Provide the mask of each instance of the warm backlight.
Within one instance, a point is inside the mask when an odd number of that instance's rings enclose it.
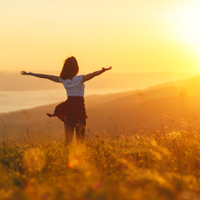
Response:
[[[200,20],[200,1],[198,0],[194,0],[196,1],[187,1],[187,3],[179,5],[179,7],[175,10],[173,15],[172,16],[173,23],[175,27],[174,28],[176,36],[177,34],[177,39],[184,43],[188,45],[188,48],[192,47],[191,48],[194,52],[194,54],[197,54],[197,58],[200,59]]]

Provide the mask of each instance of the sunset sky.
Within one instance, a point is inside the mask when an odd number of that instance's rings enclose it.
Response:
[[[183,73],[193,73],[200,74],[200,0],[89,0],[0,0],[0,70],[18,71],[23,70],[37,72],[47,70],[60,71],[65,58],[72,55],[77,58],[80,68],[80,73],[90,72],[97,70],[103,67],[113,66],[113,72],[157,72],[169,71]]]

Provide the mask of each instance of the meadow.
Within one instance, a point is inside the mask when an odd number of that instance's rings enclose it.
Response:
[[[56,140],[49,135],[46,139],[38,140],[29,139],[27,132],[22,140],[18,141],[9,137],[5,129],[3,139],[0,145],[0,200],[7,200],[17,199],[24,200],[43,200],[47,199],[72,200],[142,200],[168,200],[196,200],[200,199],[200,127],[197,119],[192,122],[187,120],[181,119],[182,125],[178,130],[171,130],[169,117],[163,116],[161,124],[162,130],[153,129],[148,132],[141,130],[133,134],[128,133],[124,134],[119,134],[116,128],[115,136],[111,137],[105,132],[102,134],[97,133],[92,137],[88,137],[83,144],[76,144],[76,142],[68,146],[64,146],[63,143]]]

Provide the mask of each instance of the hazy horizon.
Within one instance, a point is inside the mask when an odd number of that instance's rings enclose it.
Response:
[[[168,82],[191,78],[199,75],[194,74],[181,73],[167,72],[159,72],[129,73],[118,73],[110,71],[104,74],[89,81],[85,83],[86,89],[112,89],[110,88],[117,89],[143,89],[152,86],[162,84]],[[12,91],[35,90],[63,89],[63,85],[58,83],[53,82],[46,79],[42,79],[30,76],[22,76],[20,72],[2,71],[0,70],[0,91],[4,91],[8,90]],[[43,73],[59,75],[54,71],[49,71],[44,72],[40,71],[39,73]]]
[[[39,106],[43,106],[64,101],[67,97],[66,92],[62,84],[55,83],[47,80],[42,79],[38,79],[33,77],[22,76],[14,73],[5,75],[5,74],[0,72],[0,113],[4,113],[34,108]],[[118,74],[106,76],[101,79],[94,81],[86,82],[85,95],[86,99],[87,97],[92,95],[94,96],[114,94],[124,94],[127,92],[134,92],[142,93],[148,88],[163,88],[171,86],[179,88],[181,83],[195,79],[199,78],[200,76],[187,79],[182,76],[167,76],[175,73],[170,73],[167,75],[161,72],[159,77],[157,73],[145,73],[136,80],[137,74],[127,74],[123,77],[121,73],[116,73]],[[144,79],[146,81],[144,84]],[[98,84],[103,82],[103,84]],[[121,83],[123,80],[123,84]],[[109,87],[105,86],[109,85]],[[118,77],[121,76],[121,78]]]
[[[200,76],[195,78],[179,81],[174,84],[173,82],[152,87],[142,90],[137,90],[105,95],[100,95],[86,96],[85,101],[87,113],[89,117],[87,127],[91,128],[95,131],[101,131],[106,129],[110,133],[112,133],[114,129],[113,121],[119,128],[119,130],[123,132],[123,126],[129,131],[137,131],[141,128],[150,129],[153,122],[155,127],[159,126],[162,116],[169,116],[174,121],[173,126],[176,127],[181,124],[180,119],[194,116],[198,119],[200,112],[199,98],[200,96]],[[56,93],[47,93],[43,94],[43,91],[34,91],[40,95],[36,96],[34,92],[29,94],[30,99],[32,102],[35,98],[39,103],[44,102],[44,106],[37,107],[32,109],[22,109],[21,111],[8,113],[0,113],[0,116],[6,125],[13,131],[18,131],[25,127],[29,127],[34,132],[42,133],[47,131],[46,129],[45,122],[49,120],[53,122],[52,129],[57,132],[58,128],[62,126],[62,122],[58,118],[50,119],[48,118],[45,113],[52,112],[57,104],[65,99],[64,95],[65,91],[62,91],[63,97],[59,98]],[[48,105],[46,99],[53,99],[57,97],[58,102],[54,104]],[[23,101],[18,101],[14,98],[15,104],[23,104]],[[59,129],[59,133],[63,134],[63,129]],[[21,99],[25,101],[24,95],[21,95]],[[12,106],[11,97],[9,106]]]

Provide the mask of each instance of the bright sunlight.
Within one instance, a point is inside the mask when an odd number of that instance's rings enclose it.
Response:
[[[184,3],[183,2],[176,7],[173,13],[170,18],[173,22],[175,34],[178,39],[179,40],[183,43],[187,44],[189,49],[190,47],[192,52],[192,53],[196,54],[197,58],[198,59],[199,59],[200,51],[200,20],[199,22],[200,16],[200,11],[199,13],[200,7],[200,1],[198,0],[194,0],[196,1],[188,1]]]

